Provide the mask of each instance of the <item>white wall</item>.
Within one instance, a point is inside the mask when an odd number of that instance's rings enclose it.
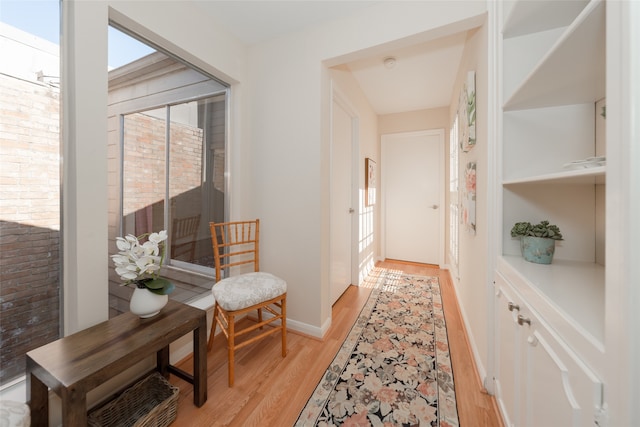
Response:
[[[371,55],[393,46],[408,45],[460,31],[460,27],[449,24],[462,20],[475,20],[486,11],[484,2],[462,2],[387,2],[365,10],[361,13],[254,46],[249,50],[248,77],[251,100],[244,125],[252,148],[250,167],[253,174],[252,197],[255,213],[264,219],[264,266],[287,280],[289,284],[288,312],[291,318],[319,328],[330,315],[328,269],[329,179],[329,77],[325,67],[340,64],[360,56]]]
[[[453,95],[449,122],[452,123],[458,107],[458,99],[462,84],[467,76],[466,72],[476,70],[476,99],[477,141],[475,147],[466,153],[460,151],[459,174],[459,182],[464,183],[464,171],[468,162],[477,161],[476,192],[476,231],[475,235],[461,226],[459,244],[459,279],[453,278],[462,314],[469,337],[469,341],[477,363],[481,380],[484,380],[491,368],[492,348],[490,341],[492,337],[492,282],[490,278],[493,274],[487,269],[490,261],[489,240],[489,229],[494,221],[488,215],[493,206],[489,205],[488,179],[490,166],[488,130],[489,120],[488,57],[488,35],[487,26],[485,25],[475,30],[470,31],[466,43]]]
[[[410,132],[424,130],[440,129],[440,128],[448,130],[450,126],[449,117],[449,107],[436,108],[412,111],[400,113],[380,115],[378,118],[379,135],[403,132]],[[446,139],[448,141],[449,135],[446,131]],[[448,148],[445,154],[448,159]]]
[[[62,129],[63,133],[62,152],[62,220],[63,278],[64,335],[86,328],[106,319],[108,314],[107,243],[107,129],[106,125],[107,115],[107,35],[106,22],[107,8],[105,3],[62,2],[62,29],[63,33],[61,49],[62,59]]]

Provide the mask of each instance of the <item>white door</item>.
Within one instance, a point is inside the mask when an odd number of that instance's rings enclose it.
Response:
[[[354,137],[353,120],[351,116],[340,103],[334,100],[332,111],[331,173],[330,230],[330,288],[331,304],[335,303],[351,283],[351,276],[352,258],[351,254],[352,216],[353,211],[351,202],[352,174],[352,146]]]
[[[444,141],[444,130],[416,132],[382,135],[382,180],[384,239],[385,258],[440,265],[443,251],[442,229],[443,223],[442,194],[443,170],[442,148]]]

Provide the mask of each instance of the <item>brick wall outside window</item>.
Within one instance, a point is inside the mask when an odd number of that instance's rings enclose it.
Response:
[[[42,84],[0,75],[0,385],[24,373],[25,364],[24,353],[59,338],[60,296],[60,255],[59,251],[60,199],[59,90]]]
[[[136,231],[126,227],[125,233],[141,234],[150,230],[169,229],[164,225],[163,214],[163,206],[166,188],[165,179],[165,120],[141,113],[127,115],[125,119],[125,135],[123,173],[124,184],[123,211],[124,216],[136,216]],[[202,173],[203,130],[192,126],[172,122],[170,137],[170,172],[169,193],[171,201],[171,217],[184,217],[200,214],[202,207],[201,195]],[[147,209],[153,228],[146,228],[146,224],[139,224]]]

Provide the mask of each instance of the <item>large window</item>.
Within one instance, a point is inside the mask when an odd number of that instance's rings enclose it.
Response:
[[[109,170],[117,177],[111,184],[113,188],[111,202],[113,214],[110,218],[112,240],[119,235],[138,235],[167,229],[169,236],[165,266],[161,274],[174,282],[176,289],[170,297],[179,301],[188,302],[210,292],[213,261],[209,222],[225,220],[226,118],[228,89],[225,84],[163,52],[141,50],[141,57],[109,71],[109,143],[113,152],[120,154],[109,161]],[[128,310],[130,289],[119,286],[121,280],[110,270],[110,316]],[[136,45],[142,43],[112,28],[109,36],[117,35],[119,44],[125,43],[127,36]]]
[[[60,238],[60,112],[59,7],[58,0],[38,1],[36,8],[32,2],[2,0],[0,20],[0,47],[2,58],[0,62],[0,391],[4,391],[24,379],[25,353],[59,338],[61,333]]]
[[[122,183],[123,205],[123,233],[138,235],[166,229],[169,233],[168,258],[170,264],[198,270],[197,266],[214,268],[208,222],[224,220],[224,184],[225,152],[224,123],[225,97],[222,95],[146,111],[124,115]]]

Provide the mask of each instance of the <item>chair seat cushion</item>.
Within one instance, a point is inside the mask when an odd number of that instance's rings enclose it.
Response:
[[[30,410],[28,405],[23,403],[4,400],[0,400],[0,427],[30,427]]]
[[[215,300],[224,310],[233,311],[240,310],[274,298],[287,292],[287,286],[285,281],[269,273],[261,272],[254,272],[226,278],[216,283],[212,288],[212,292]]]

